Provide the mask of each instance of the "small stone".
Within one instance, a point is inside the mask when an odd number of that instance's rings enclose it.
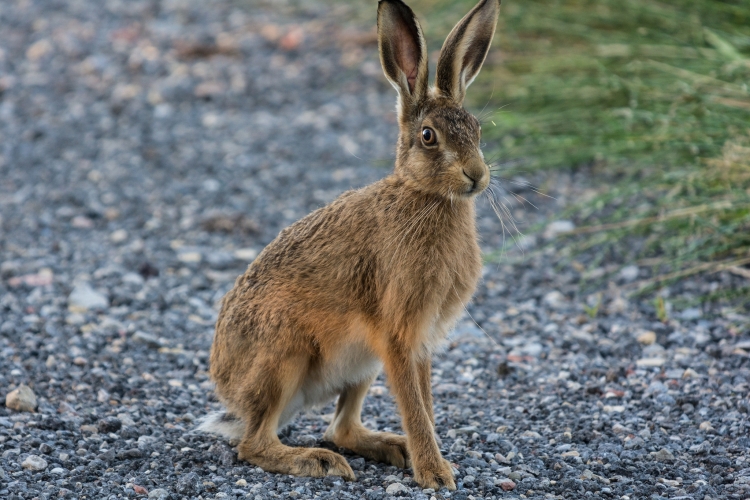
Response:
[[[625,312],[628,308],[629,304],[627,300],[623,297],[619,295],[613,299],[610,303],[608,307],[608,312],[611,314],[616,314]]]
[[[244,479],[240,479],[234,483],[238,486],[243,487],[247,486],[247,481]]]
[[[609,413],[621,413],[625,411],[625,406],[621,405],[606,405],[602,408],[604,412]]]
[[[150,333],[144,332],[139,330],[134,333],[131,337],[133,341],[143,343],[150,347],[155,348],[161,347],[162,343],[158,337]]]
[[[144,487],[139,485],[135,485],[134,483],[133,488],[134,492],[139,495],[144,495],[148,494],[148,490]]]
[[[386,489],[386,493],[390,495],[396,495],[400,493],[408,493],[411,491],[405,486],[401,482],[396,482],[389,485]]]
[[[314,436],[308,435],[303,434],[303,435],[298,436],[297,440],[301,446],[308,447],[312,447],[316,444],[317,440]]]
[[[118,229],[110,234],[109,238],[112,243],[119,244],[125,242],[128,238],[128,232],[123,229]]]
[[[704,421],[699,425],[699,429],[703,431],[708,431],[713,430],[713,427],[710,421]]]
[[[117,417],[121,422],[123,425],[128,426],[135,426],[136,424],[129,414],[125,413],[119,413],[118,412]]]
[[[73,364],[74,364],[78,366],[83,366],[87,364],[87,362],[86,358],[79,356],[78,356],[73,359]]]
[[[638,266],[633,265],[629,265],[624,267],[620,270],[620,277],[625,281],[629,282],[633,281],[638,278],[639,270]]]
[[[98,421],[97,427],[100,433],[113,433],[119,431],[122,426],[121,420],[116,417],[107,417]]]
[[[566,297],[559,291],[553,290],[544,295],[542,302],[550,307],[556,309],[564,307],[566,305],[567,301]]]
[[[158,489],[151,490],[148,494],[148,498],[151,500],[165,500],[169,497],[169,493],[167,490],[160,488],[156,488]]]
[[[699,373],[694,370],[691,368],[687,368],[682,375],[682,379],[696,378],[700,377]]]
[[[520,352],[524,355],[533,357],[537,357],[541,354],[543,350],[543,346],[538,342],[530,342],[525,344],[520,348]]]
[[[35,471],[42,471],[46,469],[48,464],[44,459],[36,455],[29,455],[21,464],[24,469]]]
[[[499,486],[505,491],[510,491],[516,488],[516,483],[509,479],[507,479],[499,482]]]
[[[66,316],[66,322],[68,325],[77,326],[81,325],[85,323],[86,319],[84,315],[76,312]]]
[[[110,449],[107,450],[103,452],[98,455],[97,454],[97,459],[100,460],[105,463],[111,463],[115,458],[115,454],[114,450]]]
[[[554,221],[548,224],[544,232],[544,237],[549,239],[550,238],[554,238],[562,234],[567,233],[575,229],[575,225],[572,221],[568,220],[557,220],[559,221]]]
[[[50,473],[53,474],[60,475],[64,475],[66,471],[67,470],[61,467],[56,467],[52,469],[51,468]]]
[[[704,315],[701,310],[697,308],[690,308],[683,310],[680,314],[681,319],[686,320],[695,320],[700,318]]]
[[[521,437],[534,439],[541,439],[542,437],[538,432],[532,431],[525,431],[521,436]],[[487,442],[489,442],[489,436],[491,435],[488,435]],[[498,438],[499,440],[499,435],[495,434]]]
[[[257,249],[251,248],[241,248],[243,249],[238,249],[233,252],[233,255],[236,259],[246,261],[253,261],[257,257],[258,253]]]
[[[110,394],[104,389],[102,388],[98,390],[97,395],[97,402],[104,403],[108,402],[110,399]]]
[[[653,455],[655,460],[662,462],[670,462],[674,460],[674,456],[667,448],[663,448],[657,452]]]
[[[656,333],[652,331],[644,331],[637,336],[637,341],[644,345],[650,345],[656,343]]]
[[[117,454],[117,458],[121,460],[127,459],[131,459],[142,458],[143,452],[136,448],[122,451]]]
[[[185,495],[196,496],[202,492],[203,488],[203,482],[196,472],[190,472],[179,477],[175,486],[175,491],[181,495]]]
[[[93,309],[106,309],[109,305],[109,301],[107,297],[92,288],[90,284],[83,282],[76,285],[68,298],[68,307],[71,312],[84,312]]]
[[[639,367],[659,367],[663,365],[667,361],[663,358],[659,357],[652,358],[643,358],[636,361],[636,365]]]
[[[82,425],[81,425],[80,429],[82,433],[98,434],[98,427],[93,425],[86,424]]]
[[[622,434],[628,432],[628,430],[626,427],[619,423],[615,423],[612,427],[612,431],[616,434]]]
[[[72,226],[79,229],[88,229],[93,228],[94,224],[93,220],[88,217],[79,215],[74,217],[71,221]]]
[[[26,57],[31,61],[38,61],[48,54],[52,51],[54,47],[51,41],[47,39],[41,39],[29,46],[26,52]]]
[[[664,374],[665,378],[670,379],[676,380],[681,378],[684,372],[683,370],[677,369],[668,369],[670,370],[666,370]]]
[[[202,254],[199,252],[180,252],[177,257],[180,262],[187,263],[200,263],[202,260]]]
[[[663,357],[666,350],[663,346],[656,342],[646,346],[642,349],[642,354],[644,358]]]
[[[30,274],[14,277],[8,280],[9,285],[13,287],[24,285],[32,287],[52,285],[54,279],[54,275],[51,269],[47,268],[41,268],[37,274]]]
[[[19,411],[33,412],[37,406],[37,399],[30,387],[22,384],[17,388],[6,395],[6,399],[5,403],[8,408]]]

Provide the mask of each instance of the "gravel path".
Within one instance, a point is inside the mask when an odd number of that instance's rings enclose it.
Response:
[[[620,287],[638,277],[638,269],[625,268],[599,296],[585,297],[579,292],[583,266],[561,266],[552,251],[507,254],[500,265],[488,264],[477,296],[433,370],[437,428],[444,454],[457,468],[457,492],[421,490],[406,472],[346,454],[359,479],[353,483],[275,475],[237,461],[230,444],[192,431],[196,419],[217,408],[206,373],[217,302],[256,254],[285,226],[349,188],[364,185],[384,175],[395,143],[394,93],[381,76],[372,30],[352,28],[346,7],[328,8],[313,0],[296,5],[228,1],[26,0],[0,3],[0,387],[8,397],[0,412],[0,498],[346,498],[706,498],[750,498],[749,418],[750,334],[737,326],[748,319],[733,315],[706,319],[694,308],[665,323],[657,321],[651,304],[627,301]],[[382,378],[372,388],[362,417],[372,429],[400,431],[400,420]],[[285,443],[319,446],[331,406],[299,417],[284,432]],[[558,202],[544,202],[538,214],[513,203],[515,216],[530,225],[574,196],[581,179],[559,176],[551,181]],[[481,202],[480,225],[487,251],[498,248],[504,233],[486,201]]]

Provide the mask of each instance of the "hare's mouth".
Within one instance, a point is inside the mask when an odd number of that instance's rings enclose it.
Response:
[[[484,187],[482,180],[482,176],[470,175],[467,171],[462,169],[464,179],[467,183],[466,189],[463,194],[466,196],[470,196],[478,193],[482,191]]]

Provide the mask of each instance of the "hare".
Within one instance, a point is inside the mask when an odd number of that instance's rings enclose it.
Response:
[[[401,467],[413,466],[415,481],[423,487],[456,489],[451,464],[442,457],[435,438],[431,388],[431,356],[448,333],[475,289],[482,267],[475,224],[475,197],[488,186],[490,173],[480,149],[480,122],[461,107],[466,90],[482,66],[494,35],[499,9],[499,0],[481,0],[450,32],[440,52],[435,86],[428,89],[428,56],[422,31],[411,9],[399,0],[380,0],[378,7],[379,52],[385,75],[398,92],[399,134],[394,172],[376,183],[348,192],[285,229],[266,247],[223,299],[210,358],[210,372],[227,413],[210,416],[199,429],[239,440],[238,457],[269,472],[318,477],[332,474],[354,481],[355,475],[343,456],[326,449],[288,447],[280,442],[276,431],[302,409],[338,398],[335,414],[323,438],[367,458]],[[362,425],[360,413],[368,388],[383,368],[402,417],[406,436],[368,430]]]

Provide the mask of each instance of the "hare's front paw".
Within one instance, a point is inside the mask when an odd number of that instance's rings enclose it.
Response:
[[[456,490],[452,466],[447,460],[440,458],[436,464],[422,464],[418,467],[415,466],[414,474],[414,478],[417,483],[424,488],[431,488],[435,490],[445,487],[450,490]]]

